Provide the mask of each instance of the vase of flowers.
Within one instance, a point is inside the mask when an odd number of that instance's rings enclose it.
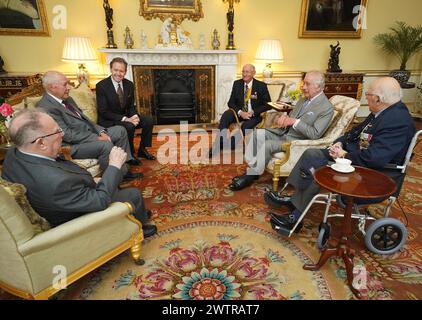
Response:
[[[12,144],[11,145],[10,138],[8,132],[8,127],[9,123],[12,118],[13,114],[13,109],[11,105],[5,102],[3,98],[0,98],[0,133],[4,138],[6,141],[6,147],[10,147]]]
[[[292,105],[296,105],[301,96],[302,92],[300,89],[292,89],[294,90],[289,90],[288,93],[289,101],[290,101]]]

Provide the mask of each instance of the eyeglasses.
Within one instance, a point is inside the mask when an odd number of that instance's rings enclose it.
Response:
[[[59,134],[63,133],[63,129],[62,128],[58,128],[56,132],[49,134],[38,137],[29,143],[31,143],[31,144],[35,143],[38,139],[44,138],[58,134]]]
[[[365,95],[368,96],[378,96],[378,95],[366,92],[365,91]]]

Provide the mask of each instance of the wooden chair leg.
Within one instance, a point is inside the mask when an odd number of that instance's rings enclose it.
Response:
[[[273,191],[276,192],[278,191],[279,181],[280,174],[280,170],[282,162],[281,160],[275,160],[274,164],[273,173]]]

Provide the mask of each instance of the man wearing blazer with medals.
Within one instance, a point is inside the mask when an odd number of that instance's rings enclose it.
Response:
[[[241,124],[241,129],[244,135],[246,129],[252,129],[262,121],[261,114],[271,108],[266,104],[271,101],[270,95],[266,84],[265,83],[254,78],[256,71],[254,66],[250,64],[246,64],[242,69],[242,79],[234,81],[230,98],[228,102],[228,107],[233,110],[225,110],[220,120],[219,127],[220,133],[225,129],[229,128],[230,124],[235,123],[236,119],[233,111],[235,112]],[[217,152],[216,150],[223,145],[220,140],[216,140],[213,147],[210,151],[209,156]],[[231,144],[232,150],[235,147],[234,140],[233,138]]]
[[[290,208],[291,212],[285,215],[273,217],[277,223],[290,231],[312,198],[319,192],[320,188],[313,180],[313,172],[318,168],[337,158],[346,158],[351,160],[353,165],[371,168],[379,171],[391,177],[399,186],[403,181],[404,175],[398,170],[388,169],[388,164],[399,165],[403,164],[406,153],[412,138],[415,133],[415,125],[405,104],[401,101],[402,91],[398,82],[393,77],[384,77],[375,80],[371,83],[366,93],[370,114],[362,123],[356,126],[339,138],[327,149],[309,149],[304,152],[287,179],[288,183],[295,187],[295,193],[290,197],[282,197],[274,192],[267,192],[264,199],[270,206],[277,207],[284,205]],[[356,199],[355,203],[368,203],[368,200]],[[379,202],[383,199],[371,199],[370,202]],[[303,226],[302,221],[297,230]]]
[[[111,74],[108,78],[104,79],[97,83],[96,88],[96,96],[98,112],[98,123],[106,128],[117,125],[122,126],[126,129],[132,155],[134,159],[129,162],[139,166],[140,162],[135,156],[135,152],[133,142],[136,128],[142,128],[141,139],[138,150],[137,156],[150,160],[156,160],[155,156],[149,153],[146,148],[152,146],[152,134],[154,122],[151,116],[141,116],[136,112],[134,102],[134,87],[133,82],[124,78],[127,71],[127,63],[123,58],[117,57],[110,62],[110,70]]]
[[[292,140],[315,139],[319,139],[327,129],[333,116],[333,106],[323,92],[325,85],[325,77],[323,73],[319,71],[311,71],[306,74],[302,88],[303,98],[300,99],[292,111],[288,115],[283,115],[277,119],[277,128],[267,129],[257,129],[259,130],[265,130],[265,141],[258,141],[257,136],[257,131],[255,130],[253,139],[250,140],[257,149],[256,156],[250,156],[247,152],[245,158],[249,165],[247,171],[244,175],[235,177],[229,187],[232,190],[240,190],[252,184],[261,174],[272,157],[272,154],[282,151],[283,144]],[[261,156],[264,156],[264,162],[256,159]]]

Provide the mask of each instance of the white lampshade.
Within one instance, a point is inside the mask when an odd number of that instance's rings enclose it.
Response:
[[[62,60],[68,62],[76,62],[81,63],[93,61],[97,61],[97,56],[89,38],[85,37],[66,37],[65,40],[62,56]]]
[[[283,62],[284,58],[281,43],[281,41],[279,40],[263,39],[265,40],[260,40],[258,48],[256,54],[255,59],[257,60],[261,60],[271,62]]]
[[[65,40],[62,56],[62,61],[70,62],[74,62],[79,64],[78,71],[76,75],[79,83],[85,82],[89,85],[89,75],[85,67],[84,63],[88,62],[92,62],[97,60],[97,56],[89,38],[85,37],[66,37]]]
[[[263,78],[272,78],[273,74],[271,67],[271,63],[278,62],[283,62],[284,58],[281,44],[280,40],[265,39],[260,41],[256,54],[255,59],[266,62],[266,66],[263,70]]]

